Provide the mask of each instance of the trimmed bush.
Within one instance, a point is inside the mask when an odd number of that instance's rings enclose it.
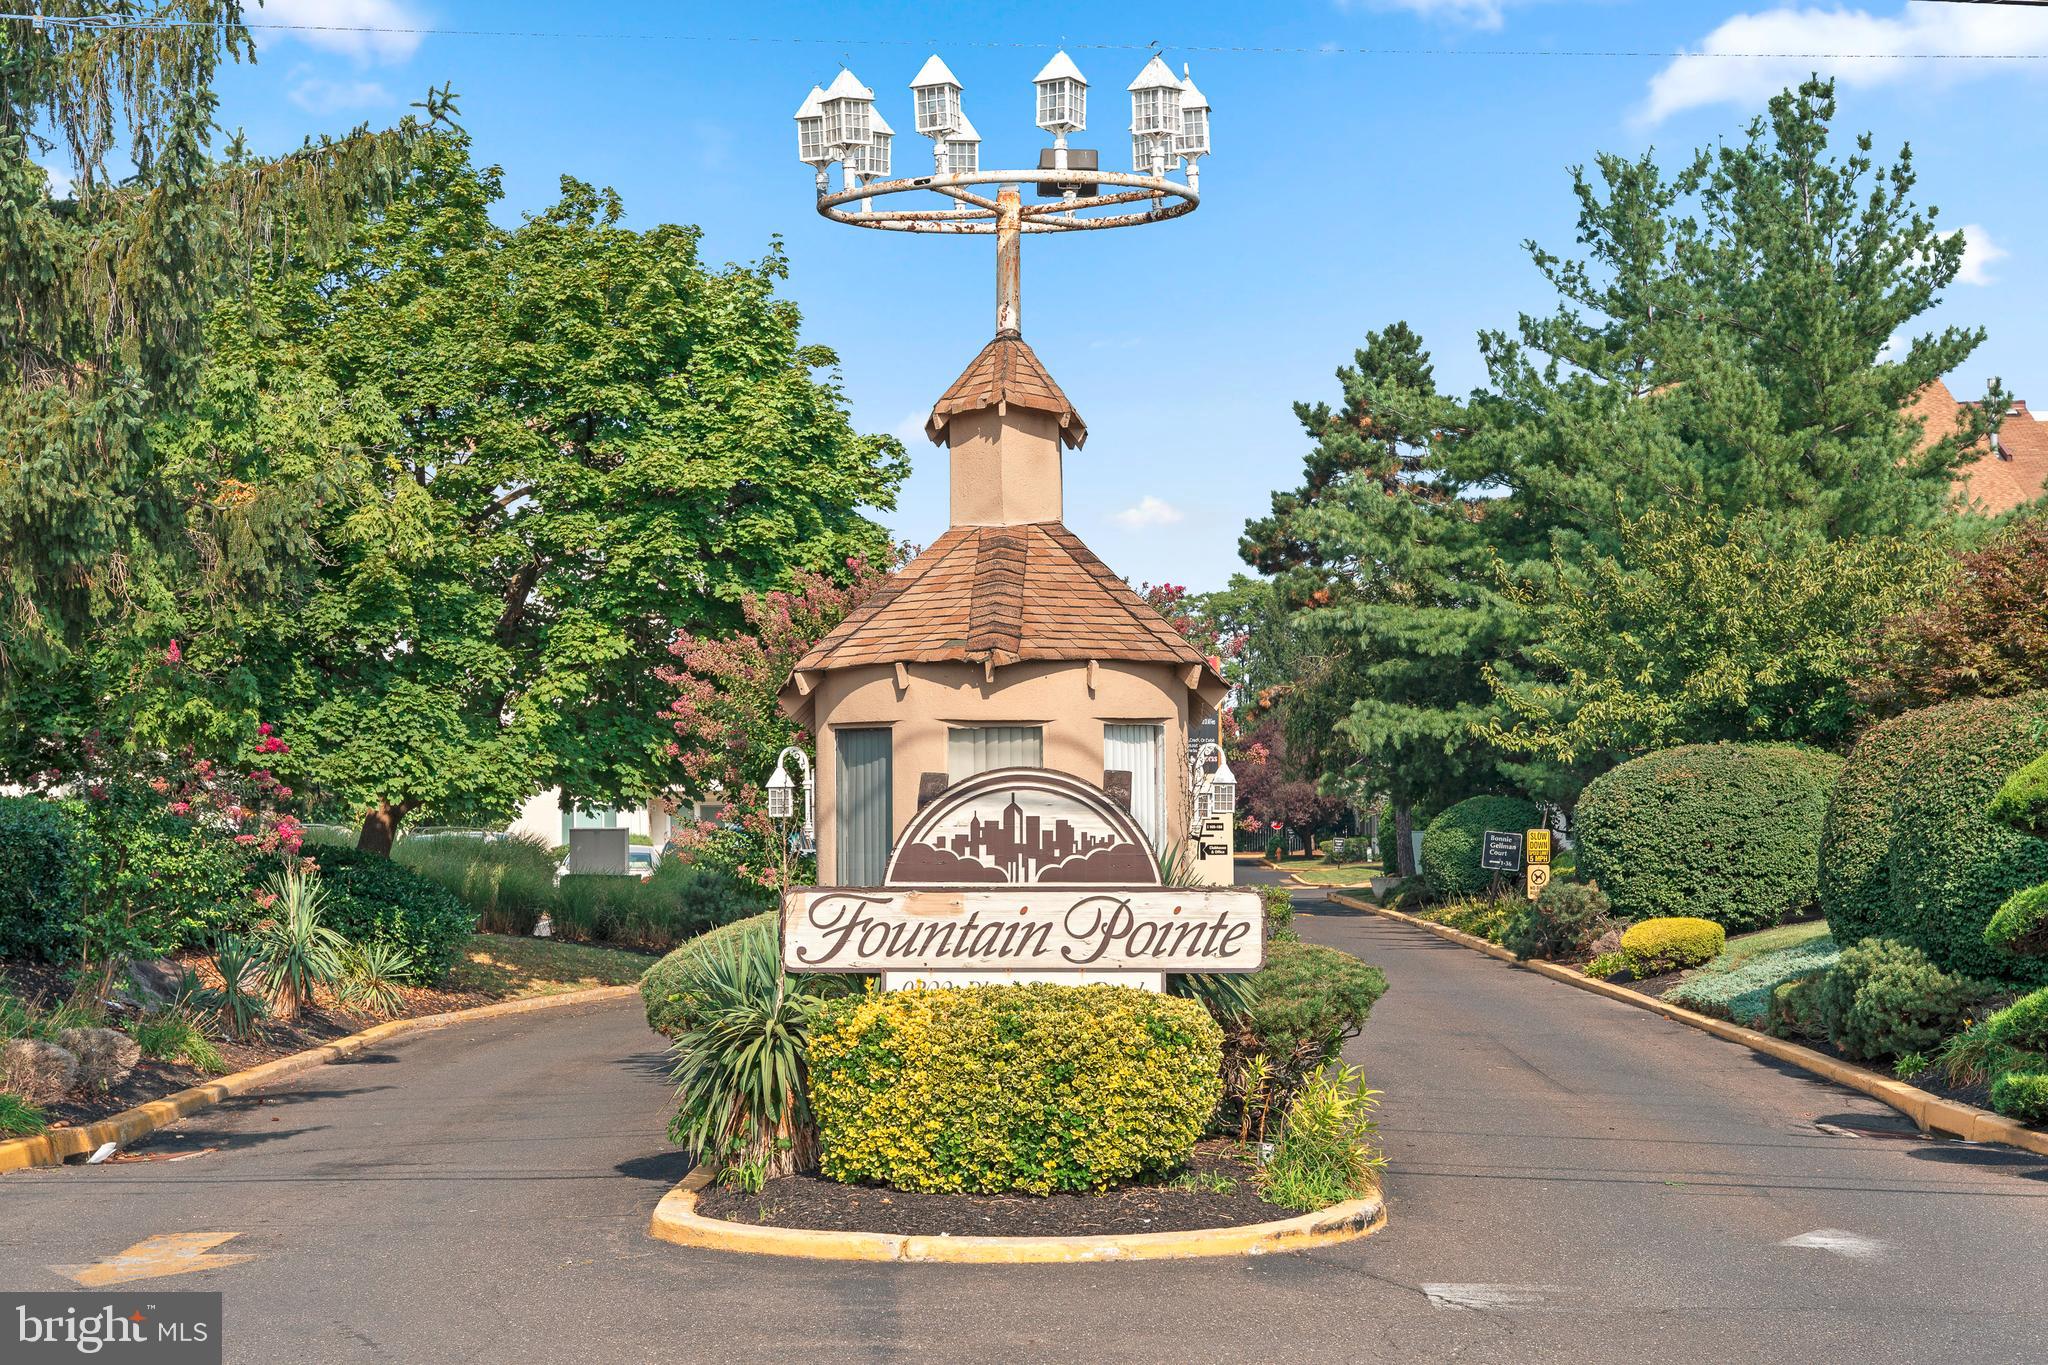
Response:
[[[1843,951],[1833,967],[1813,981],[1810,1001],[1813,1018],[1830,1042],[1854,1059],[1894,1057],[1933,1048],[1955,1030],[1966,1012],[1992,989],[1984,983],[1944,971],[1912,945],[1869,938]]]
[[[1704,964],[1720,954],[1725,945],[1725,929],[1716,922],[1696,917],[1662,917],[1643,921],[1632,925],[1622,933],[1620,952],[1631,974],[1639,980]]]
[[[1839,942],[1874,936],[1914,945],[1946,971],[2029,984],[2048,984],[2048,959],[2017,955],[1985,939],[1993,918],[2018,892],[2048,880],[2048,843],[1989,817],[1990,802],[2011,775],[2039,750],[2048,727],[2048,690],[2003,699],[1956,702],[1911,712],[1873,727],[1858,741],[1831,802],[1822,840],[1822,907]]]
[[[1985,1022],[1985,1036],[1992,1042],[2002,1046],[2038,1053],[2048,1053],[2048,987],[2023,997],[1989,1017]]]
[[[770,912],[742,919],[688,941],[656,962],[642,977],[641,990],[650,1028],[672,1039],[698,1023],[692,1008],[693,1002],[683,989],[692,972],[691,959],[706,953],[759,949],[755,940],[772,944],[777,936],[777,914]]]
[[[1986,926],[1984,937],[1987,946],[2017,955],[2036,956],[2048,955],[2048,882],[2017,892],[2003,904]]]
[[[1602,887],[1623,919],[1687,915],[1714,920],[1733,933],[1761,928],[1810,912],[1818,901],[1818,849],[1828,798],[1843,761],[1830,754],[1791,746],[1725,743],[1679,747],[1634,758],[1593,779],[1579,799],[1573,817],[1578,872]]]
[[[1586,955],[1594,943],[1612,927],[1610,901],[1598,887],[1584,882],[1551,882],[1534,902],[1526,902],[1515,911],[1500,939],[1503,945],[1523,959],[1570,959]]]
[[[320,884],[326,895],[320,911],[324,924],[355,943],[390,943],[402,949],[410,960],[409,981],[429,985],[442,979],[475,928],[475,915],[453,892],[382,855],[347,847],[321,846],[309,850],[320,870]]]
[[[1174,1169],[1185,1162],[1220,1098],[1221,1030],[1199,1003],[1131,988],[1029,984],[872,994],[827,1005],[818,1013],[808,1044],[810,1103],[821,1137],[821,1172],[829,1178],[920,1191],[1041,1194],[1093,1190]]]
[[[66,804],[28,797],[0,797],[0,957],[62,957],[66,936],[61,924],[80,894],[75,875],[81,864],[78,822]]]
[[[2048,838],[2048,753],[2044,753],[2011,775],[1999,790],[1987,811],[1989,818],[2040,838]]]
[[[1439,814],[1426,828],[1421,845],[1420,872],[1434,896],[1445,899],[1475,895],[1490,889],[1498,874],[1479,865],[1485,832],[1489,829],[1520,832],[1537,827],[1539,813],[1535,805],[1523,798],[1507,796],[1477,796],[1461,801]]]
[[[1779,984],[1771,993],[1766,1019],[1766,1030],[1780,1037],[1818,1039],[1826,1037],[1826,1030],[1817,1008],[1817,992],[1823,974],[1818,973]]]
[[[2048,1126],[2048,1072],[2009,1072],[1998,1077],[1991,1085],[1989,1098],[1992,1107],[1996,1112],[2024,1123]]]
[[[1306,1078],[1336,1057],[1344,1042],[1358,1035],[1387,984],[1381,970],[1337,949],[1290,940],[1269,942],[1264,967],[1244,978],[1252,998],[1244,1010],[1219,1018],[1224,1031],[1223,1075],[1227,1092],[1217,1122],[1232,1134],[1239,1130],[1247,1070],[1255,1056],[1265,1058],[1264,1077],[1250,1099],[1277,1116]]]
[[[1699,1012],[1758,1028],[1768,1021],[1772,1000],[1781,985],[1817,975],[1831,968],[1839,958],[1839,949],[1829,935],[1799,945],[1758,954],[1730,970],[1709,968],[1683,982],[1664,998]]]
[[[1294,909],[1292,894],[1288,887],[1267,885],[1258,888],[1264,910],[1268,942],[1295,941],[1299,936],[1293,928]]]

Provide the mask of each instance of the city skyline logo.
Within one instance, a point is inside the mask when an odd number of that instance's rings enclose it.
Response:
[[[1078,780],[1043,770],[1018,770],[1014,781],[986,782],[987,774],[970,780],[912,823],[893,858],[888,883],[938,885],[1156,884],[1158,875],[1152,856],[1126,815],[1108,806],[1101,794],[1079,788]]]

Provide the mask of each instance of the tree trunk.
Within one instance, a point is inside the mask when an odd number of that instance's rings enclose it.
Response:
[[[406,803],[393,804],[380,802],[376,807],[365,814],[357,846],[358,850],[389,856],[393,848],[398,829],[409,808]]]
[[[1398,803],[1393,806],[1395,854],[1393,865],[1398,876],[1413,877],[1417,872],[1413,842],[1413,809],[1409,803]]]

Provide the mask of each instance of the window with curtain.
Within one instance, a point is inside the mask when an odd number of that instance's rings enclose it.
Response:
[[[836,751],[835,810],[837,855],[836,884],[846,886],[879,886],[885,873],[892,837],[892,737],[889,728],[835,730]]]
[[[1009,767],[1043,767],[1043,732],[1040,726],[997,726],[993,727],[954,727],[948,735],[948,782],[957,782],[982,772]]]
[[[1104,771],[1129,771],[1132,780],[1131,813],[1136,823],[1145,832],[1157,851],[1164,851],[1165,845],[1164,725],[1152,723],[1111,723],[1104,726]]]

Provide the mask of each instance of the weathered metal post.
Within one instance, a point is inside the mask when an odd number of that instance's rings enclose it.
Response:
[[[1022,215],[1020,186],[1004,185],[998,193],[996,221],[998,289],[997,294],[997,335],[1015,335],[1021,332],[1021,285],[1020,244]]]

